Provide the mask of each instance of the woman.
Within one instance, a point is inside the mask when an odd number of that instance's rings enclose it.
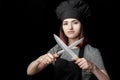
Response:
[[[84,39],[79,45],[78,45],[72,48],[72,49],[76,55],[80,57],[80,58],[74,61],[68,53],[64,52],[57,58],[53,56],[55,52],[56,53],[60,50],[61,50],[60,46],[56,44],[55,46],[48,51],[49,52],[41,56],[29,64],[31,65],[28,66],[27,73],[29,75],[33,75],[39,72],[49,65],[51,64],[54,65],[55,72],[54,79],[57,80],[95,80],[110,80],[109,76],[104,66],[104,65],[100,52],[97,48],[92,47],[91,45],[87,43],[87,39],[85,38]],[[86,36],[84,34],[83,27],[85,27],[85,22],[87,18],[90,14],[89,7],[86,3],[81,0],[69,0],[63,2],[57,7],[56,12],[58,19],[60,19],[62,22],[62,26],[60,29],[60,37],[64,42],[65,44],[69,46],[70,45],[76,41]],[[89,69],[89,73],[88,71]]]

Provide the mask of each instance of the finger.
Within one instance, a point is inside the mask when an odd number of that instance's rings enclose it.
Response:
[[[42,62],[43,59],[41,55],[37,60],[38,62]]]
[[[83,64],[79,67],[83,69],[88,69],[89,66],[85,64]]]
[[[80,66],[85,64],[85,60],[84,60],[80,62],[77,64]]]
[[[54,59],[58,58],[60,56],[56,53],[54,54],[53,55]]]
[[[51,59],[47,53],[44,58],[44,63],[50,63],[52,61],[52,57]]]
[[[52,59],[54,59],[53,55],[51,53],[47,53],[48,56]]]
[[[45,63],[49,64],[54,60],[52,54],[49,53],[45,55],[44,62]]]
[[[80,57],[79,59],[74,62],[77,64],[81,62],[81,61]]]
[[[42,64],[48,64],[49,62],[49,60],[45,57],[42,62],[44,63]]]
[[[84,58],[79,58],[78,61],[77,59],[75,63],[77,64],[83,61],[84,60],[86,59]]]

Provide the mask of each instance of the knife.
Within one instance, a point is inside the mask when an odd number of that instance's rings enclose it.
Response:
[[[80,58],[66,45],[57,35],[53,34],[55,39],[58,44],[62,49],[70,54],[73,60],[76,60]],[[79,42],[82,42],[83,38],[79,40],[81,41]],[[75,42],[78,43],[76,45],[79,43]],[[70,47],[71,47],[71,46],[70,45]],[[72,47],[73,47],[73,46],[72,45]]]

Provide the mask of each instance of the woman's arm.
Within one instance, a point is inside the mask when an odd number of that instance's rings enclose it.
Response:
[[[93,63],[84,58],[81,58],[75,61],[75,63],[82,69],[86,70],[87,72],[91,72],[96,76],[98,80],[110,80],[110,79],[107,72],[105,71],[107,70],[101,70]]]
[[[28,68],[27,69],[27,74],[29,75],[33,75],[41,71],[42,70],[54,61],[54,56],[53,58],[52,54],[48,53],[46,54],[45,54],[41,56],[29,64]]]
[[[110,80],[110,78],[106,70],[101,70],[96,66],[94,65],[92,70],[91,71],[98,79],[99,80]]]

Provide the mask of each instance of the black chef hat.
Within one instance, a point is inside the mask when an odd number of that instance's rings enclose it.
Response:
[[[63,20],[69,18],[73,18],[77,19],[81,21],[85,20],[87,17],[91,15],[90,12],[90,10],[88,4],[86,3],[82,0],[67,0],[62,2],[61,2],[56,9],[56,14],[58,18],[58,19]]]

